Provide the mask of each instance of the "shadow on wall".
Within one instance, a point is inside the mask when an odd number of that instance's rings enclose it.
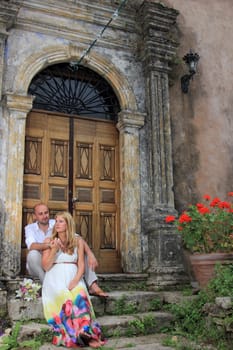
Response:
[[[186,208],[188,203],[196,202],[198,198],[197,187],[195,176],[199,168],[200,160],[200,152],[197,146],[197,128],[193,123],[194,113],[193,102],[195,96],[190,97],[182,93],[180,83],[180,78],[184,73],[186,68],[183,67],[184,63],[179,62],[179,63],[173,66],[173,75],[175,81],[170,88],[170,103],[171,125],[173,160],[173,169],[174,189],[175,207],[178,212],[182,211]]]

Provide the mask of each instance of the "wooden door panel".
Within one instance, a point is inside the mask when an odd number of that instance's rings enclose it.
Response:
[[[118,133],[114,124],[105,122],[79,119],[75,121],[74,136],[77,150],[75,159],[78,164],[77,169],[84,168],[86,172],[82,171],[82,176],[78,175],[74,180],[75,192],[79,200],[75,205],[74,216],[77,224],[77,228],[80,233],[92,248],[99,262],[99,267],[98,272],[121,272],[120,264],[119,227],[119,188]]]
[[[24,179],[24,184],[23,193],[24,201],[23,206],[25,210],[31,208],[40,200],[46,201],[46,198],[43,198],[44,189],[43,180],[44,173],[45,167],[44,152],[45,142],[46,136],[44,131],[45,129],[45,121],[44,114],[40,117],[36,114],[31,118],[27,118],[26,129],[25,152]],[[38,127],[40,124],[40,128]]]
[[[27,119],[25,154],[24,195],[23,204],[23,227],[33,219],[32,209],[35,204],[41,201],[47,203],[50,209],[51,217],[59,210],[68,210],[69,194],[69,176],[73,176],[73,190],[72,197],[79,199],[74,205],[73,213],[77,230],[88,243],[97,257],[99,264],[98,272],[120,272],[120,249],[119,214],[120,210],[119,203],[119,174],[118,133],[113,123],[94,120],[80,119],[74,119],[73,168],[73,174],[69,174],[69,149],[70,145],[69,134],[69,118],[46,113],[32,112]]]
[[[47,151],[48,163],[47,172],[45,177],[47,180],[47,191],[48,195],[47,202],[50,208],[57,210],[68,210],[68,193],[69,171],[68,167],[69,147],[69,119],[65,117],[51,115],[47,115]]]

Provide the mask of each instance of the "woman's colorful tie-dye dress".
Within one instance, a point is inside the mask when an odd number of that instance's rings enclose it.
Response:
[[[56,256],[55,263],[50,270],[46,272],[42,290],[42,298],[44,313],[47,322],[52,326],[54,331],[53,344],[58,345],[62,345],[68,347],[78,347],[84,345],[83,340],[80,336],[80,333],[87,332],[91,337],[91,339],[100,340],[101,338],[101,332],[100,327],[96,320],[94,312],[86,286],[82,279],[77,286],[70,291],[68,288],[69,283],[75,275],[78,268],[76,264],[77,260],[77,248],[72,256],[59,250]]]

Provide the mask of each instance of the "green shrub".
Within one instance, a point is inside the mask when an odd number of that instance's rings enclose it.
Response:
[[[128,302],[126,296],[122,296],[120,299],[116,300],[115,304],[114,305],[114,311],[115,315],[132,314],[137,312],[138,311],[138,307],[135,302]]]
[[[39,350],[40,346],[44,343],[47,342],[51,342],[53,332],[49,329],[42,329],[39,334],[38,334],[33,338],[29,340],[26,340],[19,342],[18,339],[19,334],[22,323],[23,322],[16,322],[14,326],[10,335],[3,338],[3,344],[0,345],[0,350],[21,349],[35,350]]]
[[[220,296],[227,297],[232,297],[233,299],[233,264],[226,265],[216,264],[215,271],[215,278],[212,279],[209,283],[207,287],[207,291],[206,291],[211,299],[212,300],[213,300],[217,297],[222,297]]]
[[[184,304],[174,304],[166,306],[167,309],[174,314],[175,318],[174,326],[172,330],[172,334],[184,336],[188,339],[202,343],[212,345],[218,350],[232,350],[232,341],[229,337],[227,330],[230,329],[233,323],[233,310],[226,317],[223,322],[223,326],[220,327],[215,324],[213,318],[209,317],[207,323],[207,316],[204,310],[204,304],[214,302],[216,297],[227,297],[225,296],[233,297],[233,265],[217,265],[215,277],[209,283],[206,288],[199,292],[199,293],[193,300],[185,302]],[[176,346],[177,350],[178,346]]]
[[[157,311],[161,309],[162,307],[162,302],[159,298],[155,298],[151,300],[150,303],[149,307],[149,311]]]
[[[129,322],[128,327],[126,331],[126,335],[128,336],[132,336],[145,335],[153,333],[156,326],[156,321],[153,316],[154,315],[148,315],[141,319],[139,319],[133,320]]]

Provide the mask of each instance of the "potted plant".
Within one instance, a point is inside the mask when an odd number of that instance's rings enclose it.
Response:
[[[198,203],[194,205],[189,205],[187,209],[177,217],[170,215],[165,218],[166,223],[170,224],[175,224],[179,233],[181,234],[184,246],[190,253],[190,259],[194,274],[201,287],[205,286],[213,275],[216,262],[227,263],[233,259],[233,205],[230,200],[228,201],[223,201],[216,197],[212,199],[208,194],[203,195],[204,203]],[[229,192],[228,197],[232,199],[233,195],[233,192]]]

